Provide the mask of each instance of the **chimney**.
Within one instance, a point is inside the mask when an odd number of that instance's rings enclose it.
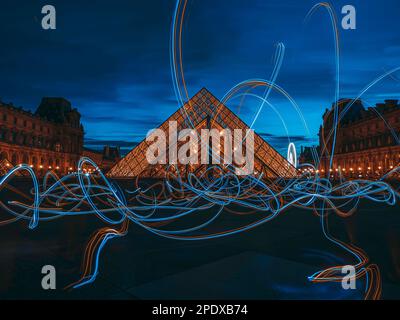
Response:
[[[385,100],[385,104],[387,108],[393,108],[397,106],[398,102],[398,100],[391,99],[389,100]]]

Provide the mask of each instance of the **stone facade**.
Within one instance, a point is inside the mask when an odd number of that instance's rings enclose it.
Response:
[[[39,176],[44,174],[49,169],[53,170],[60,175],[75,171],[77,163],[83,152],[83,143],[84,129],[80,122],[80,114],[76,109],[72,107],[70,102],[63,98],[43,98],[40,105],[34,113],[26,111],[21,108],[17,108],[10,104],[5,104],[0,102],[0,160],[7,160],[12,167],[21,164],[27,164],[31,166]]]
[[[321,159],[319,167],[320,172],[326,175],[330,172],[331,176],[339,176],[340,173],[345,176],[355,178],[367,177],[372,178],[378,178],[400,164],[400,142],[399,138],[400,130],[400,106],[397,100],[386,100],[385,103],[380,103],[373,107],[365,108],[361,101],[356,101],[345,115],[340,118],[338,129],[332,168],[329,168],[329,160],[333,141],[332,137],[333,113],[333,107],[325,112],[323,116],[323,124],[320,128],[319,135],[319,148]],[[339,102],[339,115],[341,115],[343,110],[351,100],[344,99]]]

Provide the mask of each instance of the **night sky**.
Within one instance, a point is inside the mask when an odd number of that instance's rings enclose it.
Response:
[[[34,111],[43,96],[61,96],[67,98],[80,111],[85,131],[85,142],[88,147],[98,148],[105,144],[118,145],[127,150],[144,138],[147,131],[156,127],[178,108],[171,80],[169,61],[169,35],[175,0],[120,1],[37,1],[15,0],[1,1],[0,20],[1,49],[0,54],[0,98],[5,101]],[[183,56],[189,93],[193,95],[204,86],[220,99],[233,85],[250,78],[270,78],[276,43],[283,42],[286,47],[286,56],[277,83],[292,95],[300,106],[310,130],[310,136],[286,101],[276,94],[271,96],[271,101],[283,114],[291,139],[297,146],[317,143],[317,134],[323,112],[334,101],[334,49],[328,14],[322,10],[317,12],[308,23],[304,23],[305,15],[316,1],[297,0],[189,0],[185,22]],[[398,0],[354,0],[332,2],[340,19],[342,5],[351,4],[357,8],[357,30],[339,30],[341,39],[341,97],[354,97],[364,86],[389,69],[400,66],[400,37],[399,26],[400,4]],[[255,129],[282,153],[287,147],[288,139],[275,114],[267,108],[256,123]],[[394,77],[383,82],[363,97],[365,104],[370,105],[385,99],[400,97],[400,81]],[[41,7],[46,4],[55,5],[57,12],[57,30],[47,31],[41,28]],[[259,102],[249,99],[239,114],[246,122],[250,123]],[[229,106],[235,112],[239,100],[233,100]]]

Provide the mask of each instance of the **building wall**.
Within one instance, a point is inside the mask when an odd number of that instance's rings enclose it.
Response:
[[[103,173],[107,173],[114,165],[120,158],[119,155],[119,149],[117,152],[117,156],[108,158],[107,156],[108,156],[106,151],[110,149],[106,145],[103,152],[92,150],[85,148],[83,151],[83,156],[87,157],[94,161],[103,172]],[[83,168],[88,170],[90,169],[89,165],[88,168]]]
[[[333,138],[329,135],[332,129],[333,117],[332,109],[324,114],[324,122],[320,130],[320,139],[321,161],[319,170],[323,173],[336,176],[340,173],[345,176],[354,177],[369,177],[378,178],[400,164],[400,107],[395,100],[386,100],[384,104],[378,104],[376,107],[365,109],[359,101],[354,112],[342,118],[337,131],[337,137],[332,170],[329,167]],[[347,104],[348,99],[341,102],[339,109],[341,112]]]
[[[68,101],[62,98],[44,98],[42,102],[35,113],[28,112],[8,104],[0,103],[0,160],[7,159],[14,166],[21,164],[26,164],[31,166],[38,175],[43,175],[47,170],[51,169],[61,175],[63,175],[76,170],[77,163],[83,153],[83,137],[84,133],[83,128],[80,122],[80,113],[75,109],[73,109]],[[101,152],[97,161],[102,169],[102,155]]]

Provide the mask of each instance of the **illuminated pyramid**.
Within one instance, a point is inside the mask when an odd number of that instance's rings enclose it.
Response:
[[[213,128],[220,130],[227,128],[233,132],[234,129],[240,129],[244,131],[249,128],[244,122],[225,106],[207,90],[203,88],[191,99],[164,122],[159,128],[168,134],[169,124],[172,121],[176,121],[178,130],[189,128],[194,128],[198,131],[204,128]],[[177,165],[180,174],[184,176],[189,173],[200,174],[207,169],[207,165],[202,164],[192,165],[194,164],[184,165],[180,164],[173,166],[162,164],[149,164],[146,158],[146,152],[151,143],[143,140],[108,172],[107,176],[115,178],[146,177],[161,178],[165,177],[166,170],[175,170]],[[263,139],[258,135],[254,133],[254,173],[258,176],[262,173],[264,177],[269,179],[284,178],[291,178],[296,176],[297,172],[295,168]]]
[[[4,159],[0,160],[0,176],[4,176],[14,167],[7,159]],[[22,176],[21,172],[18,171],[13,174],[16,176]]]

